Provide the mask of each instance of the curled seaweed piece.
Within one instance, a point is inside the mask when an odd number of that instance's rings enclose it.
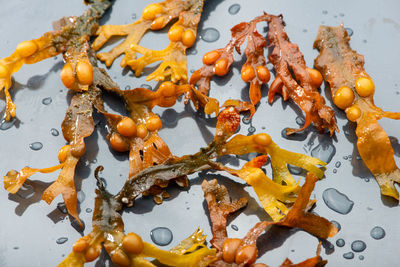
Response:
[[[325,99],[319,93],[317,88],[323,80],[315,82],[312,76],[307,69],[303,55],[296,44],[291,43],[284,27],[283,16],[268,15],[268,20],[269,24],[268,35],[269,44],[274,48],[269,56],[269,60],[274,66],[276,73],[275,79],[269,89],[269,103],[273,102],[275,94],[278,93],[282,95],[284,100],[291,99],[300,107],[305,114],[305,122],[302,128],[298,129],[287,129],[288,135],[301,131],[308,127],[312,122],[319,132],[328,129],[331,135],[338,130],[335,115],[333,109],[325,105]]]
[[[342,24],[338,27],[320,26],[314,45],[320,52],[314,63],[316,68],[320,70],[325,80],[329,83],[334,104],[345,111],[348,119],[353,122],[357,123],[356,133],[357,137],[357,146],[359,154],[368,168],[374,176],[380,186],[381,194],[392,197],[398,200],[400,195],[395,187],[394,183],[400,183],[400,171],[394,159],[394,151],[388,136],[382,127],[378,124],[378,120],[384,117],[399,120],[400,118],[400,113],[388,112],[381,109],[374,104],[374,95],[375,87],[373,82],[369,75],[365,72],[364,65],[364,57],[351,49],[349,44],[350,38]]]
[[[97,29],[98,25],[98,21],[112,3],[108,0],[96,0],[91,2],[89,9],[82,15],[78,17],[72,16],[67,18],[63,18],[53,24],[55,30],[46,33],[40,38],[28,41],[24,41],[19,44],[14,52],[8,57],[0,59],[0,91],[3,89],[6,97],[6,104],[5,117],[7,121],[16,116],[16,107],[11,98],[9,91],[12,84],[11,79],[12,74],[16,72],[25,64],[34,64],[47,58],[55,56],[62,53],[66,63],[61,74],[61,78],[64,84],[67,88],[79,91],[88,90],[88,86],[93,82],[93,67],[88,57],[89,39]]]
[[[234,60],[233,57],[234,48],[241,55],[241,46],[247,39],[247,45],[244,51],[247,59],[246,63],[242,67],[241,76],[244,81],[250,83],[250,98],[251,104],[255,105],[261,100],[261,85],[265,84],[269,81],[270,77],[269,71],[266,67],[266,60],[264,54],[264,50],[267,42],[265,38],[257,32],[256,26],[258,22],[266,21],[267,15],[262,15],[248,22],[243,22],[231,28],[232,38],[226,47],[214,50],[207,53],[203,56],[203,61],[204,65],[193,73],[190,79],[190,83],[197,86],[199,91],[205,95],[209,94],[211,78],[215,75],[222,76],[228,72]],[[196,104],[196,100],[189,93],[185,100],[191,99]]]
[[[97,32],[98,36],[92,45],[95,50],[99,49],[113,36],[127,36],[127,38],[119,45],[108,52],[98,54],[98,58],[109,67],[118,55],[119,57],[123,52],[125,55],[121,62],[121,67],[130,66],[137,76],[141,74],[145,66],[158,61],[162,61],[158,68],[146,78],[150,80],[162,81],[169,76],[172,82],[176,83],[180,81],[187,82],[186,49],[190,47],[195,43],[197,28],[204,4],[204,0],[165,0],[167,1],[148,5],[143,11],[142,17],[133,24],[125,25],[106,25],[101,27]],[[168,33],[170,44],[164,50],[158,51],[151,50],[138,45],[144,34],[149,30],[159,30],[163,28],[172,20],[179,17],[178,21],[173,24]],[[137,59],[137,53],[143,54],[141,58]]]
[[[210,193],[216,200],[218,191],[207,190],[207,187],[203,187],[208,205],[209,212],[212,224],[214,238],[218,240],[218,246],[214,246],[218,252],[215,257],[215,261],[209,265],[214,267],[223,266],[237,266],[234,264],[248,266],[256,262],[258,255],[257,240],[262,233],[268,228],[273,225],[282,226],[293,228],[300,228],[319,238],[325,239],[334,236],[338,230],[331,222],[324,218],[308,212],[310,195],[318,179],[314,174],[308,173],[305,184],[301,188],[297,199],[287,215],[280,221],[263,221],[259,222],[252,228],[248,232],[245,237],[241,239],[235,238],[227,238],[226,231],[222,226],[220,217],[224,215],[224,210],[216,208],[219,205],[207,200],[211,198]],[[288,259],[281,266],[322,266],[327,262],[322,260],[319,255],[320,251],[320,244],[317,251],[317,256],[295,265]],[[214,188],[218,188],[217,180],[212,181]],[[208,184],[205,180],[202,184]]]

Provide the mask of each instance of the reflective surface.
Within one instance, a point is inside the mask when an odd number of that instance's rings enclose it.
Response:
[[[336,109],[340,133],[334,138],[317,134],[313,128],[295,138],[284,139],[280,133],[287,127],[295,127],[302,122],[296,107],[277,98],[272,106],[266,103],[267,88],[263,88],[263,97],[257,112],[251,122],[243,123],[240,130],[242,134],[266,132],[283,148],[310,155],[313,151],[319,155],[329,147],[329,162],[325,179],[317,183],[314,194],[317,200],[316,213],[340,224],[342,230],[334,237],[325,242],[322,257],[328,260],[328,266],[398,266],[397,245],[400,241],[400,231],[398,226],[399,210],[398,203],[380,196],[378,186],[354,149],[355,145],[354,125],[346,121],[344,113]],[[241,21],[247,21],[261,14],[261,10],[275,14],[283,14],[291,41],[299,45],[310,67],[317,54],[312,45],[320,24],[337,25],[342,21],[352,34],[351,47],[365,56],[366,70],[374,80],[376,87],[376,104],[386,110],[399,111],[400,91],[399,61],[400,25],[398,14],[400,3],[394,0],[371,4],[364,1],[324,1],[208,0],[198,32],[213,28],[219,32],[219,39],[209,42],[199,39],[195,47],[189,51],[188,70],[200,68],[202,54],[225,45],[230,37],[230,28]],[[57,164],[57,150],[66,143],[61,134],[57,135],[53,129],[61,133],[61,123],[71,97],[58,78],[63,64],[61,56],[31,66],[25,66],[14,76],[15,82],[11,93],[17,106],[17,120],[0,126],[0,149],[1,156],[0,173],[4,174],[10,169],[20,169],[26,165],[38,168]],[[2,188],[0,192],[0,208],[2,219],[0,225],[0,266],[56,266],[71,250],[72,244],[81,236],[70,223],[60,196],[50,206],[40,200],[41,192],[55,179],[57,174],[37,174],[15,195],[10,195]],[[201,173],[190,176],[190,187],[186,192],[174,187],[168,189],[172,196],[161,205],[155,205],[150,198],[141,199],[123,214],[126,230],[139,233],[145,241],[151,242],[150,231],[157,227],[168,227],[172,232],[174,240],[165,249],[171,248],[195,231],[199,225],[210,238],[211,231],[200,185],[203,179],[217,178],[228,187],[234,198],[245,196],[249,198],[249,205],[241,214],[230,219],[227,229],[229,237],[242,237],[258,221],[267,218],[251,188],[237,178],[209,173]],[[7,57],[21,41],[36,38],[51,29],[51,23],[63,16],[79,15],[86,9],[80,0],[60,1],[32,1],[14,0],[3,3],[0,13],[0,57]],[[87,224],[84,233],[90,233],[95,183],[92,170],[101,163],[105,168],[102,174],[110,192],[115,193],[122,185],[128,173],[127,156],[113,152],[105,141],[106,132],[104,119],[95,116],[97,130],[87,140],[87,151],[78,166],[76,176],[77,189],[83,192],[80,196],[80,218]],[[164,126],[160,133],[174,154],[179,156],[197,151],[213,138],[215,120],[197,116],[191,107],[185,107],[181,101],[171,109],[154,109],[163,118]],[[261,238],[261,261],[276,267],[288,256],[295,263],[315,255],[318,239],[304,232],[277,228]],[[240,78],[241,59],[237,57],[232,71],[225,78],[214,78],[210,94],[222,102],[230,97],[248,99],[248,87]],[[117,0],[112,9],[103,20],[103,24],[124,24],[132,22],[150,1]],[[323,191],[332,187],[350,198],[354,203],[352,210],[344,216],[327,207],[322,198]],[[133,88],[145,84],[157,89],[156,82],[145,82],[145,76],[135,78],[133,72],[119,68],[119,58],[108,71],[122,88]],[[400,122],[382,119],[380,123],[391,137],[398,163],[400,151]],[[165,31],[146,35],[140,44],[153,49],[163,49],[168,43]],[[125,113],[119,100],[105,95],[107,110]],[[359,240],[367,244],[363,252],[352,252],[352,243]],[[228,164],[236,167],[250,157],[229,160]],[[383,239],[375,239],[376,225],[384,230]],[[103,256],[99,261],[88,266],[110,266]],[[31,150],[30,145],[39,142],[44,146],[39,150]],[[240,4],[240,10],[231,11],[234,4]],[[0,101],[0,110],[4,109],[4,101]],[[266,25],[259,25],[260,33]],[[305,172],[297,172],[301,178]],[[267,165],[267,174],[272,175]],[[110,49],[110,45],[102,50]]]

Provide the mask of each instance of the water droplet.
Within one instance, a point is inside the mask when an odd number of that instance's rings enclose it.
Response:
[[[345,135],[349,135],[350,133],[350,131],[346,129],[345,128],[344,133]]]
[[[341,225],[339,224],[340,223],[334,220],[332,220],[331,223],[335,225],[334,226],[338,229],[338,233],[341,229]]]
[[[354,252],[361,252],[365,250],[366,249],[366,245],[365,242],[364,242],[360,240],[357,240],[353,242],[352,241],[351,248]]]
[[[228,10],[229,14],[234,15],[238,13],[240,11],[241,7],[239,4],[234,4],[230,6]]]
[[[382,227],[376,226],[370,231],[370,236],[375,239],[378,240],[384,238],[386,233],[385,234],[385,230]]]
[[[340,18],[341,17],[344,17],[346,15],[343,13],[339,13]]]
[[[365,39],[364,38],[363,43],[367,43],[367,40]]]
[[[262,130],[265,130],[267,128],[264,126],[262,126]]]
[[[29,146],[32,150],[37,151],[43,148],[43,144],[40,142],[34,142],[29,145]]]
[[[300,126],[304,125],[305,121],[303,117],[299,116],[296,118],[296,123]]]
[[[299,167],[289,164],[287,164],[288,169],[290,173],[296,175],[300,175],[303,171],[303,169]]]
[[[338,168],[341,166],[341,162],[339,161],[338,160],[335,164],[335,167]]]
[[[161,117],[163,122],[168,126],[172,126],[176,125],[178,118],[178,114],[175,109],[169,108],[164,111]]]
[[[86,196],[84,192],[83,191],[79,191],[78,193],[77,191],[77,200],[80,204],[81,203],[85,200]]]
[[[56,136],[60,135],[59,134],[59,131],[57,129],[53,128],[50,130],[51,135]]]
[[[336,245],[339,247],[343,247],[345,244],[345,240],[343,239],[339,239],[336,241]]]
[[[170,244],[173,238],[173,234],[172,234],[171,230],[165,227],[159,227],[152,229],[150,235],[153,242],[158,245],[163,246]]]
[[[254,126],[250,126],[248,129],[248,132],[251,134],[255,133],[256,129]]]
[[[66,237],[61,237],[57,239],[56,242],[58,244],[63,244],[68,241],[68,238]]]
[[[371,207],[367,207],[367,210],[372,211],[373,209]]]
[[[194,69],[190,69],[190,73],[193,73],[197,70]]]
[[[239,230],[238,226],[232,224],[231,227],[234,231],[238,231]]]
[[[47,97],[47,98],[42,99],[42,104],[47,105],[51,104],[52,102],[52,98],[51,97]]]
[[[19,248],[20,247],[16,246],[12,248],[15,250],[18,250]]]
[[[332,171],[335,175],[337,173],[337,169],[333,169],[334,170]]]
[[[354,257],[354,253],[353,252],[350,252],[343,254],[343,257],[346,259],[353,259]]]
[[[143,88],[150,90],[152,90],[152,87],[150,85],[146,84],[141,84],[140,87]]]
[[[364,256],[363,255],[359,255],[359,260],[364,260]]]
[[[128,84],[126,87],[125,85],[125,90],[130,90],[131,88],[130,84],[129,86]]]
[[[325,203],[329,208],[341,214],[347,214],[351,211],[354,204],[355,203],[348,198],[348,197],[337,190],[333,188],[329,188],[324,191],[322,196]]]
[[[198,53],[197,49],[193,48],[192,48],[188,50],[187,54],[190,55],[196,55]]]
[[[11,120],[7,122],[5,119],[1,121],[0,126],[0,130],[7,130],[9,129],[15,124],[16,120],[17,119],[13,118]]]
[[[301,30],[304,32],[302,33],[307,33],[309,31],[306,29]]]
[[[66,213],[68,212],[66,206],[64,202],[61,202],[57,204],[57,207],[60,212],[64,214],[68,214]]]
[[[133,13],[131,16],[132,19],[136,19],[136,13]]]
[[[321,143],[315,147],[311,152],[311,156],[318,158],[323,161],[327,163],[329,163],[332,159],[336,152],[336,148],[330,143]]]
[[[220,36],[220,34],[218,30],[214,28],[205,28],[207,29],[203,29],[200,34],[200,38],[206,42],[214,42],[218,40]]]
[[[247,117],[243,117],[242,120],[243,123],[246,124],[250,124],[252,121],[251,117],[250,119]]]
[[[88,213],[91,213],[92,211],[92,209],[90,208],[86,208],[86,210],[84,210]]]
[[[343,156],[344,161],[345,160],[348,160],[348,157],[347,156]]]
[[[328,12],[327,10],[323,10],[322,13],[323,14],[325,15],[329,13]]]

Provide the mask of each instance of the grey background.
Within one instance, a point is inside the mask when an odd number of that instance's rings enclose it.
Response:
[[[386,110],[399,111],[399,68],[400,20],[398,16],[399,1],[322,1],[312,0],[298,1],[234,0],[214,1],[208,0],[199,30],[214,27],[220,32],[221,38],[212,44],[199,40],[194,48],[199,52],[188,57],[188,70],[201,67],[201,56],[207,51],[224,46],[230,37],[230,27],[242,21],[247,21],[264,11],[274,14],[283,13],[287,25],[286,29],[291,40],[299,45],[308,65],[312,65],[317,52],[311,48],[320,24],[337,25],[342,21],[354,31],[351,42],[351,47],[366,56],[366,71],[373,77],[376,87],[376,104]],[[337,152],[327,168],[325,179],[317,183],[314,195],[318,201],[314,212],[341,223],[342,229],[331,241],[333,245],[338,238],[345,238],[346,244],[344,248],[323,249],[322,257],[329,260],[328,266],[398,266],[397,246],[400,241],[400,232],[398,228],[399,209],[397,203],[381,199],[376,181],[366,182],[364,178],[372,177],[354,154],[353,162],[343,160],[343,156],[352,155],[354,138],[353,125],[347,125],[343,112],[337,111],[340,133],[332,140]],[[57,164],[57,151],[65,142],[61,134],[57,137],[50,135],[50,128],[56,128],[61,132],[60,125],[70,98],[58,77],[63,64],[61,56],[30,66],[24,66],[14,77],[16,82],[12,91],[13,99],[18,107],[17,114],[19,122],[9,130],[0,132],[0,173],[4,174],[10,169],[20,169],[26,165],[34,167],[45,167]],[[55,207],[62,201],[60,195],[50,206],[40,200],[40,193],[29,200],[16,196],[11,196],[1,187],[0,200],[0,266],[56,266],[71,250],[72,245],[81,235],[71,226],[68,218]],[[174,187],[168,190],[173,196],[158,207],[150,198],[138,200],[135,207],[123,214],[126,230],[140,233],[145,241],[151,242],[149,231],[158,226],[170,227],[175,239],[166,249],[170,248],[189,235],[200,225],[210,236],[210,228],[200,184],[203,178],[214,178],[214,174],[193,175],[190,190],[182,191]],[[0,57],[7,57],[21,41],[36,38],[51,29],[51,22],[63,16],[79,15],[86,9],[80,0],[60,1],[45,1],[3,0],[0,12]],[[105,167],[102,175],[107,181],[107,189],[114,193],[122,186],[128,171],[127,156],[113,153],[105,142],[104,122],[100,116],[95,118],[101,125],[87,141],[87,152],[79,164],[77,174],[78,186],[86,197],[81,194],[80,217],[86,224],[85,234],[90,233],[92,213],[85,212],[86,208],[93,208],[94,187],[93,170],[99,163]],[[195,112],[190,108],[185,109],[182,102],[173,107],[177,115],[171,110],[155,109],[158,114],[168,119],[160,133],[174,154],[179,155],[196,152],[212,138],[212,120],[193,118]],[[283,103],[279,97],[271,107],[267,102],[265,87],[264,96],[252,122],[257,133],[266,131],[282,147],[296,152],[307,153],[326,137],[316,134],[313,128],[304,141],[291,141],[281,138],[281,130],[286,127],[296,127],[296,111],[291,104]],[[264,241],[262,261],[271,266],[278,266],[287,256],[296,263],[314,255],[319,240],[304,232],[275,229]],[[266,218],[262,209],[256,205],[254,192],[237,178],[226,176],[219,179],[228,186],[234,196],[250,196],[250,204],[244,212],[229,222],[238,226],[239,232],[228,226],[229,237],[241,237],[260,219]],[[216,97],[221,101],[230,98],[248,97],[247,85],[240,79],[240,61],[226,79],[215,79],[212,83],[211,96]],[[102,22],[116,25],[130,23],[134,14],[140,14],[142,9],[151,1],[138,1],[118,0]],[[327,208],[322,199],[322,192],[331,186],[344,193],[355,203],[352,211],[347,215],[341,215]],[[119,66],[119,58],[109,71],[122,87],[137,87],[144,83],[144,77],[134,78],[132,72],[124,72]],[[140,44],[153,49],[162,49],[168,44],[165,32],[147,34]],[[38,193],[56,178],[56,174],[38,174],[33,176],[31,185]],[[342,255],[350,250],[351,242],[359,239],[365,241],[368,247],[363,253],[356,253],[354,260],[345,260]],[[390,136],[399,137],[400,123],[383,119],[381,124]],[[368,233],[377,224],[386,230],[386,237],[381,240],[373,240]],[[121,111],[119,100],[107,96],[107,106],[109,110]],[[228,8],[235,3],[242,5],[239,14],[233,15],[228,14]],[[43,149],[35,152],[29,148],[29,144],[36,141],[43,142]],[[62,245],[55,244],[59,237],[67,237],[68,241]],[[43,105],[41,100],[47,97],[53,98],[50,105]],[[336,174],[332,173],[337,160],[342,163]],[[240,133],[247,134],[249,126],[242,124]],[[97,261],[96,266],[110,265],[105,261]],[[345,128],[350,128],[351,135],[344,135]],[[4,110],[4,101],[0,101],[0,110]],[[266,25],[259,25],[261,33]],[[360,261],[358,255],[363,255],[365,259]],[[272,173],[267,165],[267,174]]]

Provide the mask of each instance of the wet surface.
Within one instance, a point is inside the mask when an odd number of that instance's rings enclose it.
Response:
[[[272,106],[266,103],[267,88],[263,87],[263,97],[256,113],[251,121],[244,120],[239,133],[244,134],[266,132],[283,148],[296,152],[317,156],[328,163],[325,178],[318,182],[313,194],[318,201],[314,211],[330,220],[340,221],[341,231],[324,246],[321,256],[329,261],[327,266],[381,266],[384,257],[386,266],[396,266],[398,262],[396,246],[400,241],[400,234],[397,223],[399,210],[398,203],[380,197],[376,182],[357,156],[353,125],[348,125],[343,112],[337,110],[340,133],[333,139],[317,133],[313,127],[289,137],[283,137],[284,128],[301,126],[304,122],[302,115],[294,106],[284,102],[278,96]],[[367,71],[376,84],[376,103],[386,110],[398,111],[399,90],[394,84],[400,84],[397,65],[400,60],[400,54],[396,53],[400,39],[398,12],[400,4],[395,0],[383,1],[380,13],[360,0],[331,2],[312,0],[306,4],[302,1],[267,1],[261,0],[243,1],[220,0],[207,3],[199,31],[199,41],[188,52],[188,70],[200,68],[202,55],[211,50],[225,46],[230,35],[230,28],[241,21],[249,20],[265,11],[275,14],[283,14],[290,39],[299,45],[310,68],[317,53],[311,48],[320,23],[338,26],[340,22],[353,31],[351,46],[365,56]],[[14,89],[10,91],[17,107],[17,119],[9,123],[0,122],[1,173],[26,166],[45,167],[58,164],[57,150],[65,144],[60,128],[70,97],[59,78],[63,62],[59,55],[57,60],[50,59],[35,65],[25,65],[14,77]],[[56,266],[71,250],[71,245],[82,235],[72,227],[60,197],[50,205],[41,200],[41,193],[56,179],[56,174],[36,174],[16,195],[9,195],[4,189],[0,189],[0,209],[3,218],[0,230],[0,266],[25,266],[27,257],[31,265]],[[252,225],[268,218],[258,204],[256,194],[239,179],[211,174],[206,176],[192,174],[190,190],[184,191],[174,187],[167,190],[173,196],[158,207],[148,196],[137,200],[134,207],[124,214],[125,228],[141,235],[145,241],[153,243],[150,232],[157,227],[166,227],[173,232],[173,240],[162,249],[169,249],[194,232],[199,225],[211,239],[211,232],[200,184],[203,179],[217,178],[231,190],[234,197],[250,197],[248,208],[229,221],[228,234],[232,237],[243,237]],[[61,1],[38,0],[30,2],[15,0],[6,2],[0,17],[0,30],[4,38],[0,45],[0,58],[11,54],[19,42],[39,37],[51,28],[51,22],[65,16],[81,14],[85,8],[81,0]],[[80,217],[86,224],[85,234],[90,233],[95,183],[92,170],[100,164],[106,168],[101,175],[112,193],[121,187],[128,173],[127,156],[112,154],[105,140],[104,121],[100,120],[95,134],[87,139],[87,151],[76,172],[76,183],[81,192],[79,205]],[[175,155],[194,153],[212,139],[215,120],[202,116],[179,102],[172,109],[155,108],[162,118],[164,127],[160,134]],[[263,234],[259,260],[271,266],[279,266],[287,256],[295,263],[314,256],[318,240],[305,232],[274,228],[272,233]],[[229,98],[248,97],[248,87],[240,78],[240,65],[235,64],[230,76],[213,80],[210,94],[222,102]],[[139,14],[149,1],[117,0],[109,14],[103,19],[103,23],[122,24],[132,22],[133,14]],[[108,71],[122,87],[158,88],[156,82],[146,82],[144,76],[136,78],[130,70],[124,74],[118,58]],[[330,188],[343,192],[354,203],[350,212],[345,215],[331,209],[324,203],[323,192]],[[395,149],[395,160],[399,162],[400,122],[382,120],[381,124],[387,130]],[[140,44],[156,49],[162,49],[168,45],[166,34],[161,32],[148,34]],[[362,254],[351,252],[351,243],[361,239],[367,247]],[[106,96],[106,109],[119,112],[125,109],[114,104],[112,97]],[[112,266],[105,257],[86,266]],[[290,167],[290,171],[303,183],[305,172]],[[40,150],[31,150],[28,145],[37,142],[43,143]],[[242,164],[249,156],[235,159],[235,164]],[[55,242],[61,238],[68,238],[61,246]],[[330,90],[322,85],[321,91],[324,96]],[[365,7],[362,13],[353,12],[361,6]],[[0,110],[4,110],[4,101],[1,97]],[[56,129],[60,135],[54,135],[52,129]],[[267,173],[271,175],[270,169],[266,165]],[[107,52],[112,45],[102,50]]]

